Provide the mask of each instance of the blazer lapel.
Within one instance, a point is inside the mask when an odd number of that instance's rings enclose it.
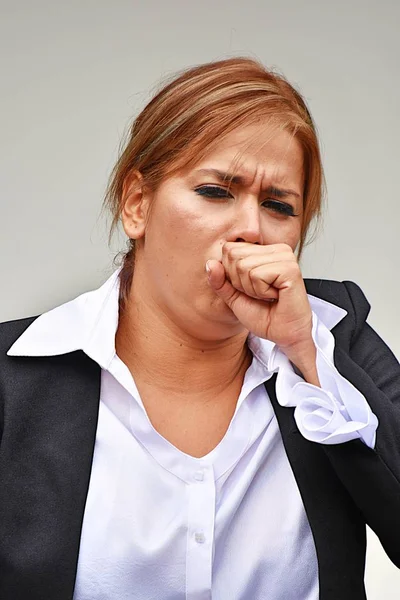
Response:
[[[40,358],[8,358],[6,364],[8,372],[4,379],[10,386],[5,391],[5,419],[0,460],[0,520],[2,533],[0,537],[0,561],[3,569],[0,575],[0,597],[4,600],[71,600],[73,596],[83,516],[89,483],[97,425],[100,388],[100,368],[80,351],[61,356]]]
[[[294,418],[294,409],[281,406],[277,400],[275,386],[276,374],[265,385],[278,421],[286,453],[299,489],[315,542],[319,572],[320,600],[362,600],[366,598],[363,584],[365,543],[365,526],[355,505],[336,475],[323,449],[319,444],[307,441],[298,431]]]

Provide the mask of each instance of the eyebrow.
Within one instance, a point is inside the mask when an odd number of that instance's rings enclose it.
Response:
[[[205,175],[210,175],[215,177],[222,183],[230,183],[239,185],[246,186],[246,178],[239,175],[235,175],[221,171],[217,169],[210,168],[208,169],[199,169],[195,172]],[[269,193],[279,198],[285,198],[289,196],[293,196],[297,198],[301,199],[301,195],[297,192],[291,189],[284,189],[280,187],[274,186],[268,186],[266,189],[262,190],[265,193]]]

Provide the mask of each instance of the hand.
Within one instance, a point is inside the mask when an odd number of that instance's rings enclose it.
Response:
[[[207,261],[209,284],[217,295],[222,298],[245,328],[258,337],[265,338],[277,344],[302,372],[306,370],[315,374],[315,347],[312,337],[312,313],[299,265],[291,247],[285,244],[258,245],[242,242],[226,242],[222,249],[222,261],[211,260]]]

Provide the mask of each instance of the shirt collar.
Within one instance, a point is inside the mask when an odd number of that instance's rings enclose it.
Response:
[[[117,269],[101,287],[93,291],[88,292],[39,316],[15,342],[7,352],[8,356],[54,356],[82,350],[103,368],[107,368],[115,353],[115,335],[118,323],[119,269]]]
[[[115,354],[115,335],[118,324],[119,272],[118,268],[100,288],[83,294],[71,301],[57,307],[39,316],[14,343],[6,354],[10,356],[51,356],[60,355],[79,350],[83,351],[103,368],[107,369]],[[346,316],[347,311],[322,299],[309,295],[308,296],[312,311],[323,324],[330,330]],[[275,344],[267,340],[259,338],[250,334],[248,340],[249,348],[259,361],[267,368],[268,361]]]

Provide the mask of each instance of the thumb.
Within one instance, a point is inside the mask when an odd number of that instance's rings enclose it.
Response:
[[[214,260],[208,260],[206,263],[206,269],[210,286],[217,295],[231,308],[236,299],[241,295],[241,292],[235,289],[226,277],[225,270],[221,262]]]

